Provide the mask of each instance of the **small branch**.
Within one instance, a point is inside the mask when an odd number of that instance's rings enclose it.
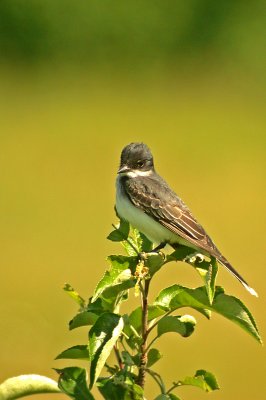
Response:
[[[160,387],[161,391],[162,394],[166,394],[166,389],[163,381],[160,375],[154,371],[150,370],[151,369],[146,369],[147,373],[151,374],[150,375],[155,381],[158,385]]]
[[[157,326],[160,320],[166,316],[167,316],[173,312],[175,310],[171,310],[169,311],[162,316],[160,317],[162,318],[158,319],[157,320],[154,324],[150,326],[147,332],[147,334],[149,334],[153,328]]]
[[[172,387],[169,388],[169,390],[167,390],[166,394],[168,394],[176,388],[180,386],[179,382],[175,383],[173,383]]]
[[[142,339],[143,341],[140,349],[141,353],[139,371],[138,379],[137,381],[139,385],[143,388],[144,388],[145,382],[145,378],[147,362],[147,347],[148,325],[148,296],[150,281],[150,279],[146,279],[144,282],[144,287],[142,291],[141,290],[142,296]]]

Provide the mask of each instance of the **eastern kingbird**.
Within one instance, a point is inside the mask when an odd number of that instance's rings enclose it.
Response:
[[[251,294],[257,296],[257,294],[231,265],[218,249],[202,227],[195,219],[186,205],[168,185],[156,172],[154,168],[153,156],[147,145],[140,143],[131,143],[122,150],[121,156],[121,160],[116,183],[116,209],[120,218],[127,221],[150,239],[154,243],[159,244],[158,248],[163,248],[167,243],[175,247],[179,244],[185,245],[194,249],[201,254],[214,257],[236,277]]]

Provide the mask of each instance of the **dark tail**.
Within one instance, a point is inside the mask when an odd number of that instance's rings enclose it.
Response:
[[[222,258],[217,258],[218,261],[230,272],[234,275],[245,288],[248,291],[253,295],[257,297],[258,297],[258,295],[256,291],[251,287],[248,284],[242,277],[232,266],[224,257],[220,257]]]

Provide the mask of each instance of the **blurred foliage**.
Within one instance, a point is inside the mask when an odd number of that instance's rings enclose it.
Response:
[[[263,10],[265,3],[261,0],[254,2],[243,0],[225,0],[221,2],[215,2],[211,0],[161,1],[156,0],[144,2],[140,1],[106,0],[96,0],[75,2],[68,0],[54,2],[50,0],[40,1],[1,0],[0,5],[0,61],[17,60],[26,62],[67,61],[75,64],[102,63],[125,65],[143,65],[153,62],[161,63],[176,62],[188,58],[204,58],[206,54],[218,61],[220,57],[239,57],[249,64],[259,67],[266,53],[262,52],[266,20]]]

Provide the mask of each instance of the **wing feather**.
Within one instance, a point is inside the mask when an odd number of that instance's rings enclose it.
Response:
[[[204,250],[210,255],[214,256],[222,264],[239,280],[250,293],[257,296],[257,294],[247,283],[220,252],[202,227],[193,216],[188,208],[169,187],[165,181],[156,174],[144,178],[140,177],[126,180],[124,185],[125,191],[128,197],[133,204],[158,222],[163,226],[197,247]]]
[[[165,227],[174,233],[180,236],[189,242],[205,250],[216,257],[221,255],[216,247],[203,228],[193,216],[188,208],[178,196],[173,192],[162,178],[150,177],[145,177],[145,179],[140,177],[132,179],[126,179],[125,186],[126,193],[133,204],[144,211],[148,215]]]

